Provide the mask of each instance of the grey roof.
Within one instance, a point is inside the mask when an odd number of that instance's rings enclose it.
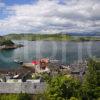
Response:
[[[12,83],[0,82],[0,93],[23,93],[34,94],[43,93],[46,87],[46,83],[42,82],[38,83],[27,82],[15,83],[17,82]]]

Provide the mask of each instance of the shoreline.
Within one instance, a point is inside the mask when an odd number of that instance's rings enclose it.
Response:
[[[62,40],[64,39],[60,40],[62,39],[58,40],[44,40],[46,39],[42,40],[43,39],[39,40],[38,39],[36,40],[31,40],[23,39],[23,41],[60,41],[64,42],[62,41],[74,42],[90,42],[88,41],[94,42],[92,41],[97,42],[95,41],[99,42],[100,40],[91,40],[93,39],[87,40],[82,40],[84,41],[80,40],[75,39],[77,40],[73,39],[69,40],[71,39],[67,40]],[[19,41],[21,40],[19,39],[13,39]]]
[[[0,69],[0,74],[6,74],[13,73],[11,74],[19,73],[19,74],[28,72],[29,71],[33,72],[35,71],[29,68],[25,68],[21,67],[20,68],[12,69]]]
[[[21,44],[17,44],[19,45],[6,46],[7,45],[0,46],[0,50],[4,50],[13,49],[19,48],[25,46]]]

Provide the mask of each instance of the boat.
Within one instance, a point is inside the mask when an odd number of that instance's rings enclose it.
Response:
[[[14,77],[13,75],[13,79],[15,79],[19,77],[19,75],[15,75]]]
[[[14,62],[19,64],[23,64],[23,61],[20,61],[16,59],[15,58]]]
[[[13,61],[17,63],[19,61],[16,59]]]

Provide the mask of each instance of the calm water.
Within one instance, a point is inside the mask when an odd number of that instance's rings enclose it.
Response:
[[[34,42],[28,41],[13,41],[16,43],[20,43],[24,44],[24,47],[12,50],[6,50],[0,51],[0,68],[3,69],[9,68],[9,69],[13,68],[17,68],[21,66],[20,65],[15,63],[14,60],[15,59],[21,60],[25,62],[30,62],[35,59],[38,59],[44,57],[48,57],[48,58],[60,60],[61,63],[66,64],[70,64],[75,62],[76,61],[84,59],[95,56],[95,57],[100,58],[100,42],[63,42],[47,41],[32,41]]]

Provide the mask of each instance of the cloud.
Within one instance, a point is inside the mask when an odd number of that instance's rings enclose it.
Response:
[[[8,16],[5,18],[0,20],[0,32],[3,33],[13,33],[11,32],[18,33],[25,33],[29,32],[36,33],[50,33],[69,32],[93,32],[95,31],[100,32],[100,1],[98,0],[69,0],[71,1],[65,0],[40,0],[35,4],[28,4],[20,5],[6,6],[6,7],[4,11]]]
[[[4,3],[0,1],[0,8],[5,7],[5,4]]]

